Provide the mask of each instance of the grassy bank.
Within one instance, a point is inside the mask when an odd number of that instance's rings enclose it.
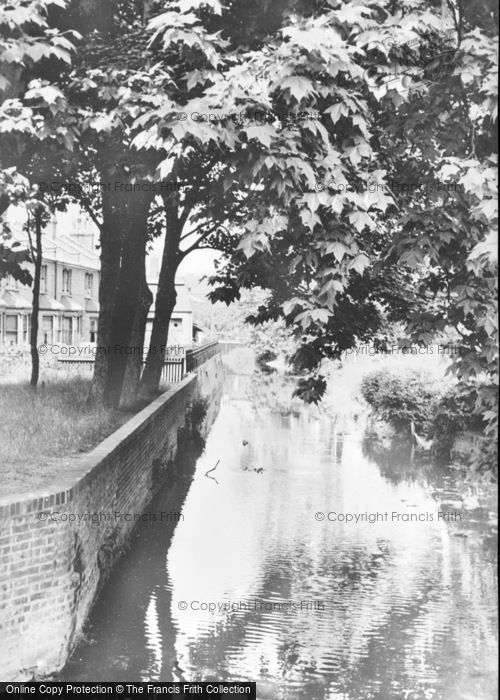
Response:
[[[37,392],[33,392],[27,384],[0,384],[0,476],[3,494],[30,491],[46,484],[57,476],[59,458],[85,452],[91,449],[128,419],[130,415],[100,407],[88,406],[86,401],[91,380],[83,377],[74,377],[70,379],[59,379],[40,387]]]

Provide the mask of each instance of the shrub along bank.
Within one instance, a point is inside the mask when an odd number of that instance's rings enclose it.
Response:
[[[447,380],[438,381],[434,376],[418,370],[405,370],[398,373],[384,369],[368,373],[361,382],[361,394],[369,405],[374,416],[390,425],[401,435],[411,438],[411,423],[422,438],[432,441],[431,453],[442,461],[457,459],[466,465],[483,472],[494,472],[496,464],[494,437],[485,435],[486,424],[475,411],[478,393],[476,384],[452,384]]]

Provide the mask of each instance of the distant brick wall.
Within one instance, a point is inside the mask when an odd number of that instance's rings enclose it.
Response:
[[[177,448],[178,430],[185,426],[190,404],[200,395],[209,401],[220,383],[221,357],[217,355],[200,367],[197,373],[189,376],[172,390],[162,395],[86,455],[66,460],[64,474],[57,483],[47,487],[40,493],[0,499],[0,681],[26,680],[55,672],[64,665],[100,589],[135,527],[134,521],[114,520],[113,513],[142,513],[160,486],[169,478]],[[110,520],[91,522],[89,514],[110,514]],[[65,518],[89,513],[88,517],[72,523]]]

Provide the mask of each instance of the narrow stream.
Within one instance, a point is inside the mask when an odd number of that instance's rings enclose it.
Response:
[[[159,494],[153,508],[156,513],[180,510],[179,522],[145,522],[104,590],[92,614],[86,636],[60,677],[73,680],[258,680],[258,699],[343,700],[489,700],[496,696],[496,572],[493,535],[482,510],[465,522],[436,520],[440,507],[428,478],[416,475],[414,466],[399,464],[396,474],[377,465],[363,448],[362,431],[353,420],[334,421],[306,408],[296,415],[281,415],[270,403],[252,401],[256,379],[251,375],[227,375],[220,408],[201,455],[187,456],[182,478]],[[389,513],[387,521],[341,522],[339,514]]]

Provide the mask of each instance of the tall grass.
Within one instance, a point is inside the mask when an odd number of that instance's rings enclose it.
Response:
[[[128,415],[101,407],[89,406],[86,401],[91,380],[83,377],[74,377],[70,379],[59,379],[41,387],[34,393],[27,384],[0,384],[0,477],[2,484],[2,493],[9,491],[23,491],[43,485],[47,480],[57,476],[58,458],[88,451],[127,420]]]

